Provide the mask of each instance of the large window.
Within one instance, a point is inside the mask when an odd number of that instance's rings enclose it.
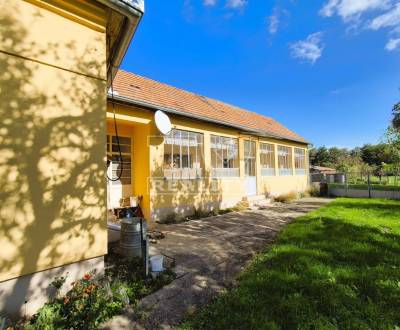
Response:
[[[244,143],[244,151],[245,171],[245,176],[254,177],[256,176],[256,143],[255,141],[245,140]]]
[[[202,176],[203,134],[174,129],[165,139],[164,144],[164,177],[172,179],[194,179]]]
[[[107,135],[107,160],[109,164],[108,172],[108,176],[112,179],[111,184],[116,185],[116,184],[131,185],[131,138],[127,137],[123,137],[119,136],[119,140],[122,160],[120,160],[120,155],[116,136]],[[120,175],[120,180],[115,180],[119,177]]]
[[[211,155],[212,177],[235,177],[239,176],[238,146],[238,140],[234,138],[230,138],[226,137],[211,135]]]
[[[293,174],[292,165],[292,148],[290,147],[282,146],[278,146],[278,158],[279,174],[282,175],[291,175]]]
[[[260,155],[261,175],[264,176],[274,176],[275,174],[275,157],[274,144],[260,143]]]
[[[305,175],[306,173],[306,154],[304,149],[296,148],[294,149],[295,157],[295,170],[297,175]]]

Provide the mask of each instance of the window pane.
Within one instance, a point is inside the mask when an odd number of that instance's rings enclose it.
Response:
[[[120,157],[118,145],[116,136],[107,135],[107,160],[110,162],[108,171],[108,175],[114,180],[120,177],[120,179],[116,181],[112,181],[111,184],[131,184],[131,179],[132,175],[131,170],[131,137],[119,137],[121,152],[121,157]]]
[[[282,146],[278,146],[278,159],[279,171],[281,175],[291,175],[292,173],[292,148],[290,147]]]
[[[177,130],[172,130],[169,136],[165,137],[164,142],[164,177],[171,177],[169,168],[174,168],[173,177],[178,178],[194,178],[201,175],[202,159],[202,134],[187,131]],[[190,170],[188,169],[196,169],[196,171]],[[168,165],[171,159],[171,165]]]
[[[238,139],[226,137],[221,136],[211,135],[211,155],[212,177],[228,177],[239,176],[239,172],[238,147]]]

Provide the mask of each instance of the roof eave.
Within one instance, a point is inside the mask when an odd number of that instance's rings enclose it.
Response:
[[[108,85],[110,85],[115,76],[122,61],[139,24],[140,20],[144,13],[144,0],[96,0],[100,3],[123,16],[124,20],[120,33],[111,52],[109,62],[112,64],[107,67],[107,79]]]
[[[130,104],[147,108],[157,111],[158,110],[171,114],[182,116],[189,118],[203,121],[211,123],[225,126],[233,128],[240,130],[241,133],[246,134],[256,135],[262,137],[272,138],[280,140],[290,141],[297,142],[303,144],[310,144],[310,142],[303,140],[290,138],[281,136],[274,134],[269,133],[260,130],[250,129],[244,126],[231,124],[231,123],[219,120],[216,120],[202,116],[192,114],[175,109],[161,106],[151,103],[143,101],[136,100],[125,96],[117,95],[115,92],[113,96],[108,92],[108,97],[112,100]]]

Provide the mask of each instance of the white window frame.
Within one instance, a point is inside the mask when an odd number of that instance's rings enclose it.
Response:
[[[214,178],[235,177],[239,177],[239,142],[237,138],[227,137],[216,135],[211,135],[210,140],[211,166],[211,176]],[[216,163],[214,165],[213,159],[213,155]]]
[[[275,145],[270,143],[260,142],[259,153],[260,151],[260,160],[261,172],[261,176],[275,176],[276,174],[275,155]]]
[[[112,185],[120,185],[118,184],[127,185],[132,185],[132,138],[128,136],[119,136],[121,151],[121,155],[123,159],[123,170],[120,179],[115,181],[113,180],[110,181]],[[108,176],[112,179],[116,179],[120,175],[120,171],[119,167],[120,163],[119,157],[120,157],[119,151],[113,151],[113,146],[118,146],[115,135],[107,134],[107,159],[110,163],[108,171]],[[129,139],[129,143],[125,143],[125,139]],[[117,166],[115,170],[113,166]],[[118,158],[114,161],[112,160]]]
[[[257,176],[256,158],[257,150],[256,141],[252,140],[244,140],[244,151],[245,171],[245,176],[248,176],[253,177]]]
[[[169,179],[197,179],[202,177],[203,155],[203,134],[200,133],[177,129],[173,129],[169,135],[164,138],[164,162],[163,166],[164,170],[164,178]],[[166,145],[171,145],[171,152],[168,162],[166,159],[167,154],[166,149]],[[195,146],[195,153],[191,160],[190,148]]]
[[[294,148],[295,164],[295,171],[296,175],[306,175],[306,150],[301,148]]]
[[[292,147],[283,145],[278,145],[278,161],[279,175],[284,176],[292,175],[293,173]],[[281,158],[284,157],[283,159]]]

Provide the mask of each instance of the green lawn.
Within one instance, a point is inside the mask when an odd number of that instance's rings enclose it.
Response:
[[[296,220],[285,228],[274,245],[264,253],[259,254],[249,268],[240,275],[238,287],[221,295],[210,305],[189,319],[182,325],[182,329],[360,329],[399,329],[400,325],[400,201],[369,199],[351,199],[341,198],[322,208]]]

